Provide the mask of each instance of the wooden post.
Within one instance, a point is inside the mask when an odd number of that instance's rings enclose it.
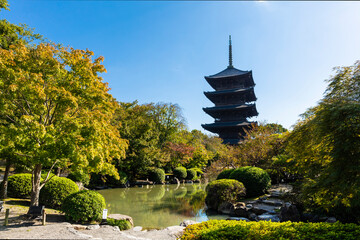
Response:
[[[8,221],[9,213],[10,209],[6,209],[5,218],[4,226],[7,226],[8,225]]]
[[[46,225],[46,213],[44,208],[42,215],[42,225]]]

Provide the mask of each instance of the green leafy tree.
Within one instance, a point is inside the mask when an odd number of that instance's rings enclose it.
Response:
[[[70,49],[50,44],[40,44],[35,47],[29,47],[20,42],[7,49],[0,49],[0,117],[1,115],[0,133],[15,144],[16,154],[26,160],[26,164],[32,169],[32,189],[30,206],[38,206],[40,190],[49,179],[50,172],[41,184],[40,180],[42,167],[47,167],[51,169],[56,165],[77,165],[97,171],[110,173],[119,176],[113,164],[113,159],[120,159],[124,157],[127,145],[126,141],[120,138],[116,127],[111,122],[117,104],[109,93],[107,85],[98,74],[106,71],[102,63],[103,58],[92,59],[93,53],[89,51]],[[11,123],[5,127],[4,122]]]
[[[288,148],[292,155],[295,167],[306,179],[303,192],[305,201],[313,207],[319,207],[327,212],[334,214],[344,221],[360,221],[358,214],[360,210],[360,104],[360,62],[358,61],[353,66],[336,68],[336,75],[328,80],[329,84],[326,90],[324,97],[317,106],[307,111],[303,116],[303,120],[298,122],[290,136],[289,141]]]

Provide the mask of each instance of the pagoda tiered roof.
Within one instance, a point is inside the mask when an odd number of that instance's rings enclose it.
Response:
[[[252,71],[245,71],[234,68],[232,64],[232,55],[231,36],[229,42],[229,66],[224,70],[216,74],[204,77],[206,80],[215,91],[210,91],[204,92],[205,96],[216,105],[215,106],[203,108],[204,112],[205,112],[215,119],[215,122],[210,124],[202,124],[203,128],[211,132],[216,133],[222,138],[224,143],[236,144],[243,139],[247,132],[246,130],[251,129],[253,125],[257,125],[257,122],[251,122],[247,119],[258,115],[254,101],[256,101],[256,97],[254,91],[255,84],[252,75]]]

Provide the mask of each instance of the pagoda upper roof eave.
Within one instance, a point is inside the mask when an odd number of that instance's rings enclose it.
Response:
[[[205,79],[212,79],[227,78],[236,76],[240,76],[250,74],[252,74],[252,70],[248,71],[244,71],[231,67],[229,67],[224,70],[218,73],[213,75],[205,76]]]

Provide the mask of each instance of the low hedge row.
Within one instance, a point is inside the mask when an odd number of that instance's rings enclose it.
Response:
[[[181,237],[180,240],[262,240],[333,240],[355,240],[360,239],[360,225],[352,224],[343,224],[339,222],[335,223],[305,223],[301,222],[297,223],[293,222],[284,222],[282,223],[265,221],[253,222],[220,220],[219,220],[212,220],[188,226]]]

